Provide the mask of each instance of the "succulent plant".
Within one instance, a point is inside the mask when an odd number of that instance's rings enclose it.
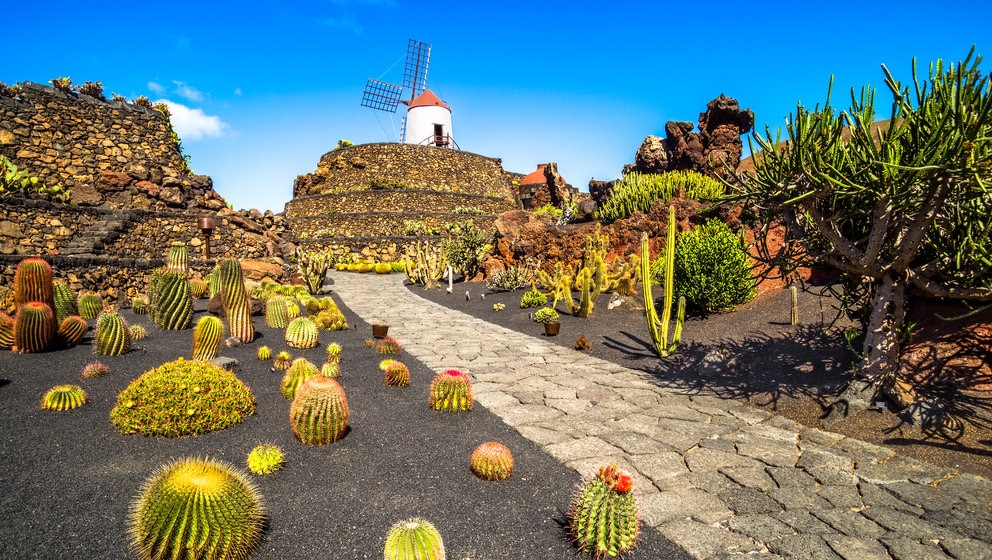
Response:
[[[181,242],[173,242],[168,251],[166,259],[166,266],[167,270],[178,272],[184,275],[188,272],[189,267],[188,260],[188,252],[185,244]]]
[[[83,367],[81,374],[83,378],[93,378],[100,377],[107,374],[109,372],[109,368],[104,364],[98,361],[95,361]]]
[[[617,557],[631,550],[636,542],[639,531],[638,505],[632,493],[633,483],[631,476],[614,465],[600,467],[598,475],[582,484],[573,500],[568,513],[568,530],[581,552],[597,557]]]
[[[97,354],[105,356],[120,356],[130,351],[132,339],[127,325],[123,318],[111,309],[105,309],[97,319],[95,338]]]
[[[140,432],[147,435],[166,437],[196,435],[226,428],[238,424],[255,411],[254,397],[250,389],[231,372],[210,362],[179,359],[161,365],[142,374],[118,395],[117,402],[110,415],[111,420],[120,431],[126,434]]]
[[[263,361],[267,361],[272,358],[271,349],[267,346],[260,346],[257,351],[257,356],[258,360]]]
[[[340,362],[341,358],[342,347],[338,342],[329,343],[326,349],[328,361]]]
[[[247,457],[247,465],[249,470],[256,475],[261,475],[270,474],[282,468],[284,461],[284,457],[280,448],[273,444],[261,444],[252,449]]]
[[[104,307],[102,298],[96,292],[86,292],[79,295],[77,304],[80,316],[88,320],[97,318],[97,317]]]
[[[132,341],[141,340],[147,338],[147,330],[141,325],[135,324],[130,326],[129,330],[131,335]]]
[[[14,343],[14,332],[15,324],[14,319],[0,310],[0,349],[9,349],[13,347]]]
[[[136,296],[132,298],[131,305],[132,312],[136,315],[144,315],[149,313],[149,302],[147,298],[143,296]]]
[[[18,309],[30,301],[45,303],[54,312],[55,306],[54,299],[53,274],[50,264],[43,259],[36,257],[28,257],[21,260],[15,269],[14,286],[14,296],[15,304]]]
[[[60,324],[67,316],[79,315],[75,294],[64,281],[55,281],[53,284],[54,311],[56,316],[56,322]]]
[[[386,367],[384,371],[386,385],[401,387],[406,387],[410,385],[410,371],[406,365],[398,361],[394,361]]]
[[[470,458],[471,469],[479,478],[492,481],[500,481],[509,478],[512,474],[514,463],[513,457],[509,449],[503,444],[496,442],[485,442],[477,447],[473,452]]]
[[[321,329],[333,331],[346,330],[348,325],[343,313],[338,310],[322,309],[314,316],[314,320]]]
[[[218,263],[215,267],[204,279],[208,285],[208,297],[211,299],[221,293],[220,273],[219,272],[220,265]]]
[[[339,378],[341,374],[341,368],[339,362],[331,361],[326,361],[321,368],[320,373],[321,376],[330,378],[335,379]]]
[[[291,347],[304,349],[317,347],[318,343],[318,330],[316,324],[309,317],[303,316],[292,320],[287,327],[285,335],[285,342]]]
[[[397,523],[392,526],[386,539],[384,550],[384,560],[446,560],[446,555],[443,540],[439,532],[433,524],[421,518],[411,518]]]
[[[210,360],[216,358],[219,354],[224,334],[224,327],[221,319],[212,315],[205,315],[198,322],[193,332],[193,339],[192,358],[195,360]]]
[[[55,411],[61,411],[68,410],[79,407],[86,403],[88,399],[86,393],[81,387],[74,385],[67,384],[55,386],[47,392],[42,399],[41,406],[42,410]]]
[[[266,301],[265,316],[266,325],[271,328],[277,328],[281,329],[287,327],[290,321],[289,314],[288,301],[286,297],[277,295],[271,297]]]
[[[172,270],[160,270],[153,273],[149,288],[150,300],[150,316],[153,323],[164,330],[181,330],[187,328],[191,324],[193,313],[193,303],[188,282],[185,273]]]
[[[81,342],[89,328],[87,323],[80,315],[71,315],[64,318],[59,324],[57,334],[60,341],[67,346],[74,346]]]
[[[396,360],[388,358],[387,359],[383,359],[378,366],[381,371],[385,372],[388,367],[392,364],[396,362]]]
[[[313,377],[318,376],[320,372],[316,366],[305,358],[300,357],[294,360],[285,373],[282,382],[281,388],[283,396],[287,399],[293,399],[299,388],[304,382]]]
[[[129,522],[132,545],[145,558],[183,558],[246,559],[250,557],[261,541],[265,520],[264,504],[256,489],[243,472],[228,464],[207,459],[185,458],[161,466],[144,484],[138,499],[131,505]]]
[[[273,365],[274,369],[279,370],[284,370],[288,369],[291,365],[292,361],[291,355],[286,351],[279,351],[273,360]]]
[[[390,336],[386,336],[378,341],[376,345],[376,353],[384,355],[400,355],[402,351],[402,346],[396,339]]]
[[[287,307],[290,319],[294,319],[300,315],[300,309],[299,305],[296,301],[292,300],[287,300]]]
[[[390,274],[393,270],[391,264],[385,262],[375,263],[374,269],[375,273],[380,274]]]
[[[331,443],[342,438],[347,432],[349,417],[348,402],[344,391],[338,382],[331,378],[316,376],[305,382],[296,393],[289,411],[290,424],[294,434],[303,444],[318,446]]]
[[[13,341],[13,347],[20,352],[32,353],[41,352],[51,347],[56,337],[56,328],[54,314],[51,308],[46,304],[39,301],[28,301],[20,307],[14,320]]]
[[[254,341],[255,331],[251,316],[251,306],[244,283],[242,269],[239,261],[233,258],[221,260],[219,271],[221,286],[221,292],[223,304],[226,314],[229,332],[243,342],[248,343]]]
[[[206,281],[200,278],[195,277],[189,279],[190,290],[191,296],[194,300],[203,298],[208,289],[208,285]]]
[[[438,411],[458,412],[465,411],[471,411],[473,403],[473,395],[471,383],[467,375],[458,370],[450,369],[437,374],[431,384],[429,395],[429,405],[431,409]]]

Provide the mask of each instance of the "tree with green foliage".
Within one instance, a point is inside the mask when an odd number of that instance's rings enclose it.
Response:
[[[762,151],[755,156],[755,171],[742,177],[742,195],[761,211],[766,226],[783,222],[787,231],[786,241],[774,255],[764,246],[763,258],[786,269],[813,263],[829,264],[843,275],[843,306],[863,324],[863,345],[852,381],[827,412],[828,423],[865,409],[881,391],[893,398],[913,395],[911,382],[897,379],[901,334],[905,329],[908,290],[928,296],[977,301],[992,301],[992,190],[992,85],[973,49],[964,61],[948,66],[939,60],[929,66],[929,77],[921,80],[913,60],[911,85],[898,82],[884,65],[885,83],[892,97],[888,121],[876,122],[875,90],[865,86],[857,96],[852,89],[850,109],[838,113],[831,107],[829,90],[825,106],[808,110],[800,104],[787,123],[787,140],[781,145],[768,132],[753,135]]]

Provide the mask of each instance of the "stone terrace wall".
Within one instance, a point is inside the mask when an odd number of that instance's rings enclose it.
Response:
[[[504,198],[480,195],[453,193],[439,193],[435,191],[402,189],[400,190],[364,190],[307,196],[294,199],[287,204],[285,210],[286,216],[291,219],[302,216],[314,216],[332,213],[343,213],[377,211],[384,212],[417,212],[435,210],[452,212],[459,208],[470,208],[479,210],[484,214],[495,215],[516,208],[512,202]]]
[[[470,221],[476,226],[486,231],[496,232],[497,215],[459,215],[446,213],[414,212],[379,212],[375,213],[358,213],[336,214],[325,216],[292,218],[289,222],[292,230],[302,244],[313,238],[322,238],[387,237],[403,235],[406,229],[405,225],[406,221],[415,221],[422,225],[441,232],[447,231],[448,224],[458,224]]]

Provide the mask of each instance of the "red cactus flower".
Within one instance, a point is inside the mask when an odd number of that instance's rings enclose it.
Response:
[[[626,493],[630,491],[633,486],[633,481],[632,477],[625,473],[621,473],[618,477],[614,489],[619,493]]]

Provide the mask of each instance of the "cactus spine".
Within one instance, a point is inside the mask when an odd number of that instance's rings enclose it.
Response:
[[[497,442],[487,442],[478,446],[473,452],[470,458],[470,465],[472,470],[479,478],[492,481],[500,481],[509,478],[512,474],[514,462],[511,452],[505,445]]]
[[[49,411],[61,411],[73,409],[81,406],[88,401],[87,394],[80,386],[66,384],[68,385],[58,385],[47,392],[42,399],[41,404],[41,409]]]
[[[271,328],[277,328],[281,329],[287,327],[290,319],[287,299],[283,296],[276,295],[269,298],[266,302],[265,321],[267,326]]]
[[[432,382],[429,393],[429,405],[431,409],[438,411],[458,412],[465,411],[471,411],[474,399],[470,380],[464,373],[458,370],[450,369],[437,374]]]
[[[76,301],[76,296],[65,282],[61,281],[57,281],[53,283],[54,308],[57,323],[61,324],[66,317],[75,315],[79,315],[78,307]]]
[[[446,560],[446,555],[442,537],[436,527],[424,519],[412,518],[397,523],[391,528],[387,537],[384,549],[384,560]]]
[[[78,305],[79,315],[85,319],[95,319],[103,309],[103,303],[102,298],[97,294],[92,292],[88,292],[80,295],[78,299]]]
[[[219,354],[224,334],[224,328],[223,323],[220,318],[212,315],[206,315],[199,320],[193,332],[193,342],[192,359],[197,360],[210,360],[216,358]]]
[[[185,458],[163,465],[143,485],[139,499],[132,504],[130,512],[130,530],[132,545],[145,558],[177,558],[248,559],[261,541],[265,515],[263,503],[256,489],[243,472],[227,464],[209,460]]]
[[[292,402],[289,415],[291,427],[295,436],[304,444],[318,446],[334,442],[345,436],[348,427],[349,413],[347,398],[344,391],[338,382],[330,378],[318,376],[309,380],[300,387]]]
[[[130,351],[132,341],[129,328],[123,319],[113,310],[107,309],[98,316],[95,336],[96,342],[96,353],[105,356],[120,356]]]
[[[680,340],[684,317],[685,301],[684,297],[679,297],[679,302],[675,327],[671,343],[668,342],[668,333],[674,295],[673,280],[675,237],[675,212],[674,207],[670,207],[665,253],[664,300],[663,316],[659,321],[651,291],[650,261],[647,232],[642,234],[641,243],[641,274],[643,286],[643,298],[647,322],[654,349],[662,358],[673,354]]]
[[[568,516],[569,531],[582,552],[598,558],[619,556],[633,548],[639,533],[639,523],[637,503],[632,493],[633,481],[629,474],[618,469],[615,465],[601,467],[597,476],[585,483],[573,500]]]
[[[13,346],[18,351],[28,353],[42,352],[50,347],[55,340],[56,335],[55,318],[52,309],[46,304],[39,301],[29,301],[21,306],[14,320],[13,339]]]
[[[193,312],[193,305],[188,282],[184,273],[171,270],[158,270],[152,273],[152,280],[149,288],[150,302],[150,317],[155,324],[164,330],[179,330],[187,328],[191,323]]]
[[[285,341],[290,347],[306,349],[315,347],[319,344],[318,337],[318,329],[313,320],[305,316],[294,318],[288,325],[285,335]]]
[[[166,269],[170,271],[179,272],[185,276],[188,271],[188,252],[184,243],[180,242],[173,242],[168,251],[166,261]]]
[[[249,343],[254,340],[255,332],[251,317],[251,306],[244,283],[242,270],[238,259],[225,259],[220,262],[219,274],[223,304],[227,318],[229,332],[244,343]]]
[[[287,399],[293,399],[301,386],[310,378],[318,376],[320,372],[316,366],[305,358],[296,358],[288,368],[283,378],[281,388],[283,396]]]
[[[89,326],[83,318],[77,315],[71,315],[64,318],[60,323],[57,332],[60,340],[67,346],[74,346],[81,342],[89,328]]]

